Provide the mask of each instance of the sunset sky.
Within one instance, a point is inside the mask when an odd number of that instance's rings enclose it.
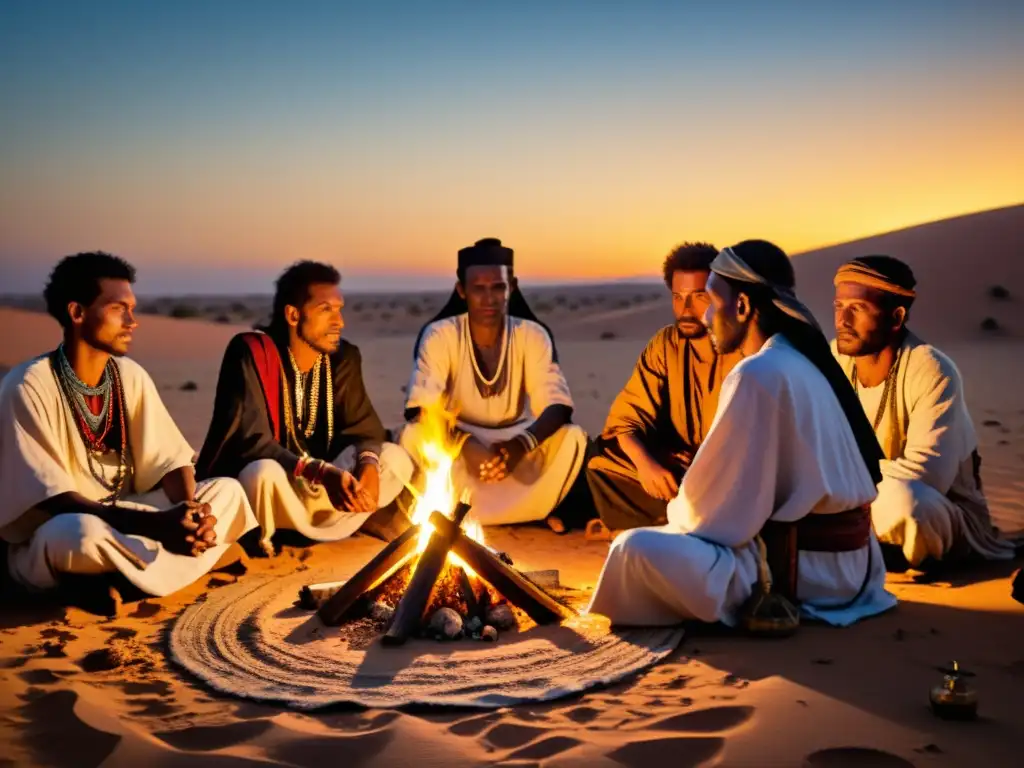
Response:
[[[772,239],[792,253],[877,232],[1024,200],[1024,1],[708,2],[539,2],[74,2],[0,2],[0,291],[36,290],[59,255],[99,248],[123,255],[139,267],[140,292],[265,291],[280,268],[299,257],[327,260],[341,268],[351,288],[414,287],[451,280],[457,248],[494,235],[516,250],[517,270],[524,280],[591,280],[656,273],[665,251],[685,238],[725,245],[751,236]]]

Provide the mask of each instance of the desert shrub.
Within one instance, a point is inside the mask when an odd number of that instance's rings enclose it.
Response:
[[[631,302],[627,299],[621,299],[615,304],[619,308],[627,308],[631,306]]]
[[[552,311],[553,307],[551,303],[543,301],[535,303],[536,311],[540,313],[547,313]]]
[[[176,304],[169,310],[169,317],[181,319],[198,317],[200,313],[196,307],[186,304]]]
[[[614,331],[606,330],[606,331],[601,332],[599,339],[604,340],[611,340],[616,338],[616,335]]]
[[[572,312],[573,312],[579,309],[579,304],[578,304],[574,302],[568,305],[568,310]]]
[[[566,296],[562,294],[558,294],[554,299],[555,304],[559,306],[563,306],[567,304],[568,300]]]
[[[180,387],[180,391],[198,391],[198,385],[193,381],[185,381]]]
[[[230,311],[236,314],[245,315],[249,315],[249,307],[245,303],[239,302],[233,302],[230,306]]]
[[[393,299],[388,303],[388,307],[391,309],[397,309],[399,305],[399,304],[398,300]]]
[[[981,326],[980,326],[983,331],[990,332],[1000,331],[1000,327],[997,320],[991,317],[987,317],[981,321]]]
[[[232,322],[232,318],[230,316],[223,314],[217,316],[213,321],[220,324],[229,324]]]
[[[419,305],[414,303],[409,303],[406,308],[408,315],[413,317],[417,317],[423,314],[423,309]]]
[[[988,292],[990,297],[997,300],[1006,300],[1010,298],[1010,293],[1008,289],[1000,285],[991,286]]]
[[[355,302],[347,307],[353,312],[359,313],[363,310],[363,306],[362,302]]]

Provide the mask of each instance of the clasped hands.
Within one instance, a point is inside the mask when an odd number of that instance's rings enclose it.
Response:
[[[330,465],[325,468],[321,481],[333,506],[339,511],[351,513],[368,513],[377,510],[379,495],[379,469],[375,463],[368,462],[359,465],[354,474]]]
[[[517,437],[489,446],[472,436],[464,442],[461,455],[469,471],[482,482],[495,483],[503,480],[512,473],[529,452],[525,439]]]

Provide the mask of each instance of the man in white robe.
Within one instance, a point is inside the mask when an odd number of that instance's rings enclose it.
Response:
[[[518,289],[512,271],[512,250],[489,238],[460,251],[457,288],[439,316],[425,326],[417,342],[414,368],[408,388],[406,414],[410,423],[402,432],[401,443],[416,461],[425,435],[418,421],[422,409],[441,405],[458,416],[457,429],[469,436],[452,471],[457,494],[469,489],[473,499],[472,517],[485,526],[546,520],[559,533],[578,512],[551,514],[575,491],[586,491],[581,471],[586,457],[587,438],[583,429],[571,423],[573,400],[557,359],[550,331],[534,318]]]
[[[267,555],[274,555],[273,537],[278,529],[294,530],[311,541],[323,542],[344,539],[360,530],[391,540],[410,525],[401,505],[414,469],[410,458],[397,444],[386,442],[386,432],[371,401],[363,378],[360,349],[342,338],[344,300],[340,290],[341,276],[333,266],[302,260],[286,269],[277,280],[271,321],[265,331],[244,332],[231,339],[222,362],[211,423],[196,466],[200,477],[236,477],[242,483],[261,528],[260,547]]]
[[[908,330],[906,324],[917,291],[912,269],[901,261],[887,256],[866,256],[847,263],[836,273],[834,312],[837,337],[831,346],[877,433],[885,455],[881,462],[882,479],[872,509],[873,526],[881,542],[897,549],[893,567],[902,570],[969,558],[1012,559],[1015,547],[993,525],[982,488],[977,437],[966,404],[961,374],[949,357]]]
[[[122,260],[101,252],[67,257],[56,266],[46,290],[47,309],[64,327],[64,343],[56,350],[10,370],[0,386],[0,547],[6,547],[8,576],[28,591],[74,585],[74,577],[119,573],[143,593],[161,597],[185,587],[221,563],[232,544],[256,523],[241,487],[235,480],[213,479],[196,485],[192,465],[193,452],[171,419],[152,380],[140,365],[125,357],[135,326],[134,270]]]
[[[768,543],[772,579],[784,595],[799,603],[805,615],[843,626],[895,606],[896,599],[884,589],[885,572],[879,547],[871,532],[868,506],[875,496],[878,446],[812,315],[793,295],[793,270],[785,253],[765,241],[747,241],[722,251],[713,263],[707,287],[711,302],[704,317],[719,355],[739,350],[744,358],[725,379],[715,419],[667,511],[668,525],[627,531],[614,539],[589,609],[618,625],[665,626],[692,619],[736,625],[759,576],[759,535]]]

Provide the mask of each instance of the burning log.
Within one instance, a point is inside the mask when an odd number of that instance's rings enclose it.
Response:
[[[447,559],[448,554],[455,541],[463,538],[460,529],[463,521],[470,509],[470,505],[461,501],[456,507],[451,520],[439,512],[431,514],[431,523],[437,518],[444,520],[447,526],[441,529],[435,524],[425,551],[421,553],[412,577],[397,608],[393,622],[382,639],[384,645],[399,645],[404,643],[420,625]]]
[[[457,568],[457,577],[461,592],[466,604],[466,614],[467,618],[477,617],[481,619],[483,618],[480,604],[468,575],[464,568]]]
[[[458,531],[458,524],[436,511],[429,519],[434,531],[432,539],[442,533],[450,543],[451,551],[464,561],[473,571],[511,602],[526,613],[538,624],[552,623],[575,615],[575,611],[559,602],[517,571],[507,565],[489,550]]]
[[[417,549],[419,528],[409,528],[400,536],[390,543],[318,609],[318,616],[326,626],[338,626],[343,622],[345,614],[359,599],[382,579],[399,567]]]

